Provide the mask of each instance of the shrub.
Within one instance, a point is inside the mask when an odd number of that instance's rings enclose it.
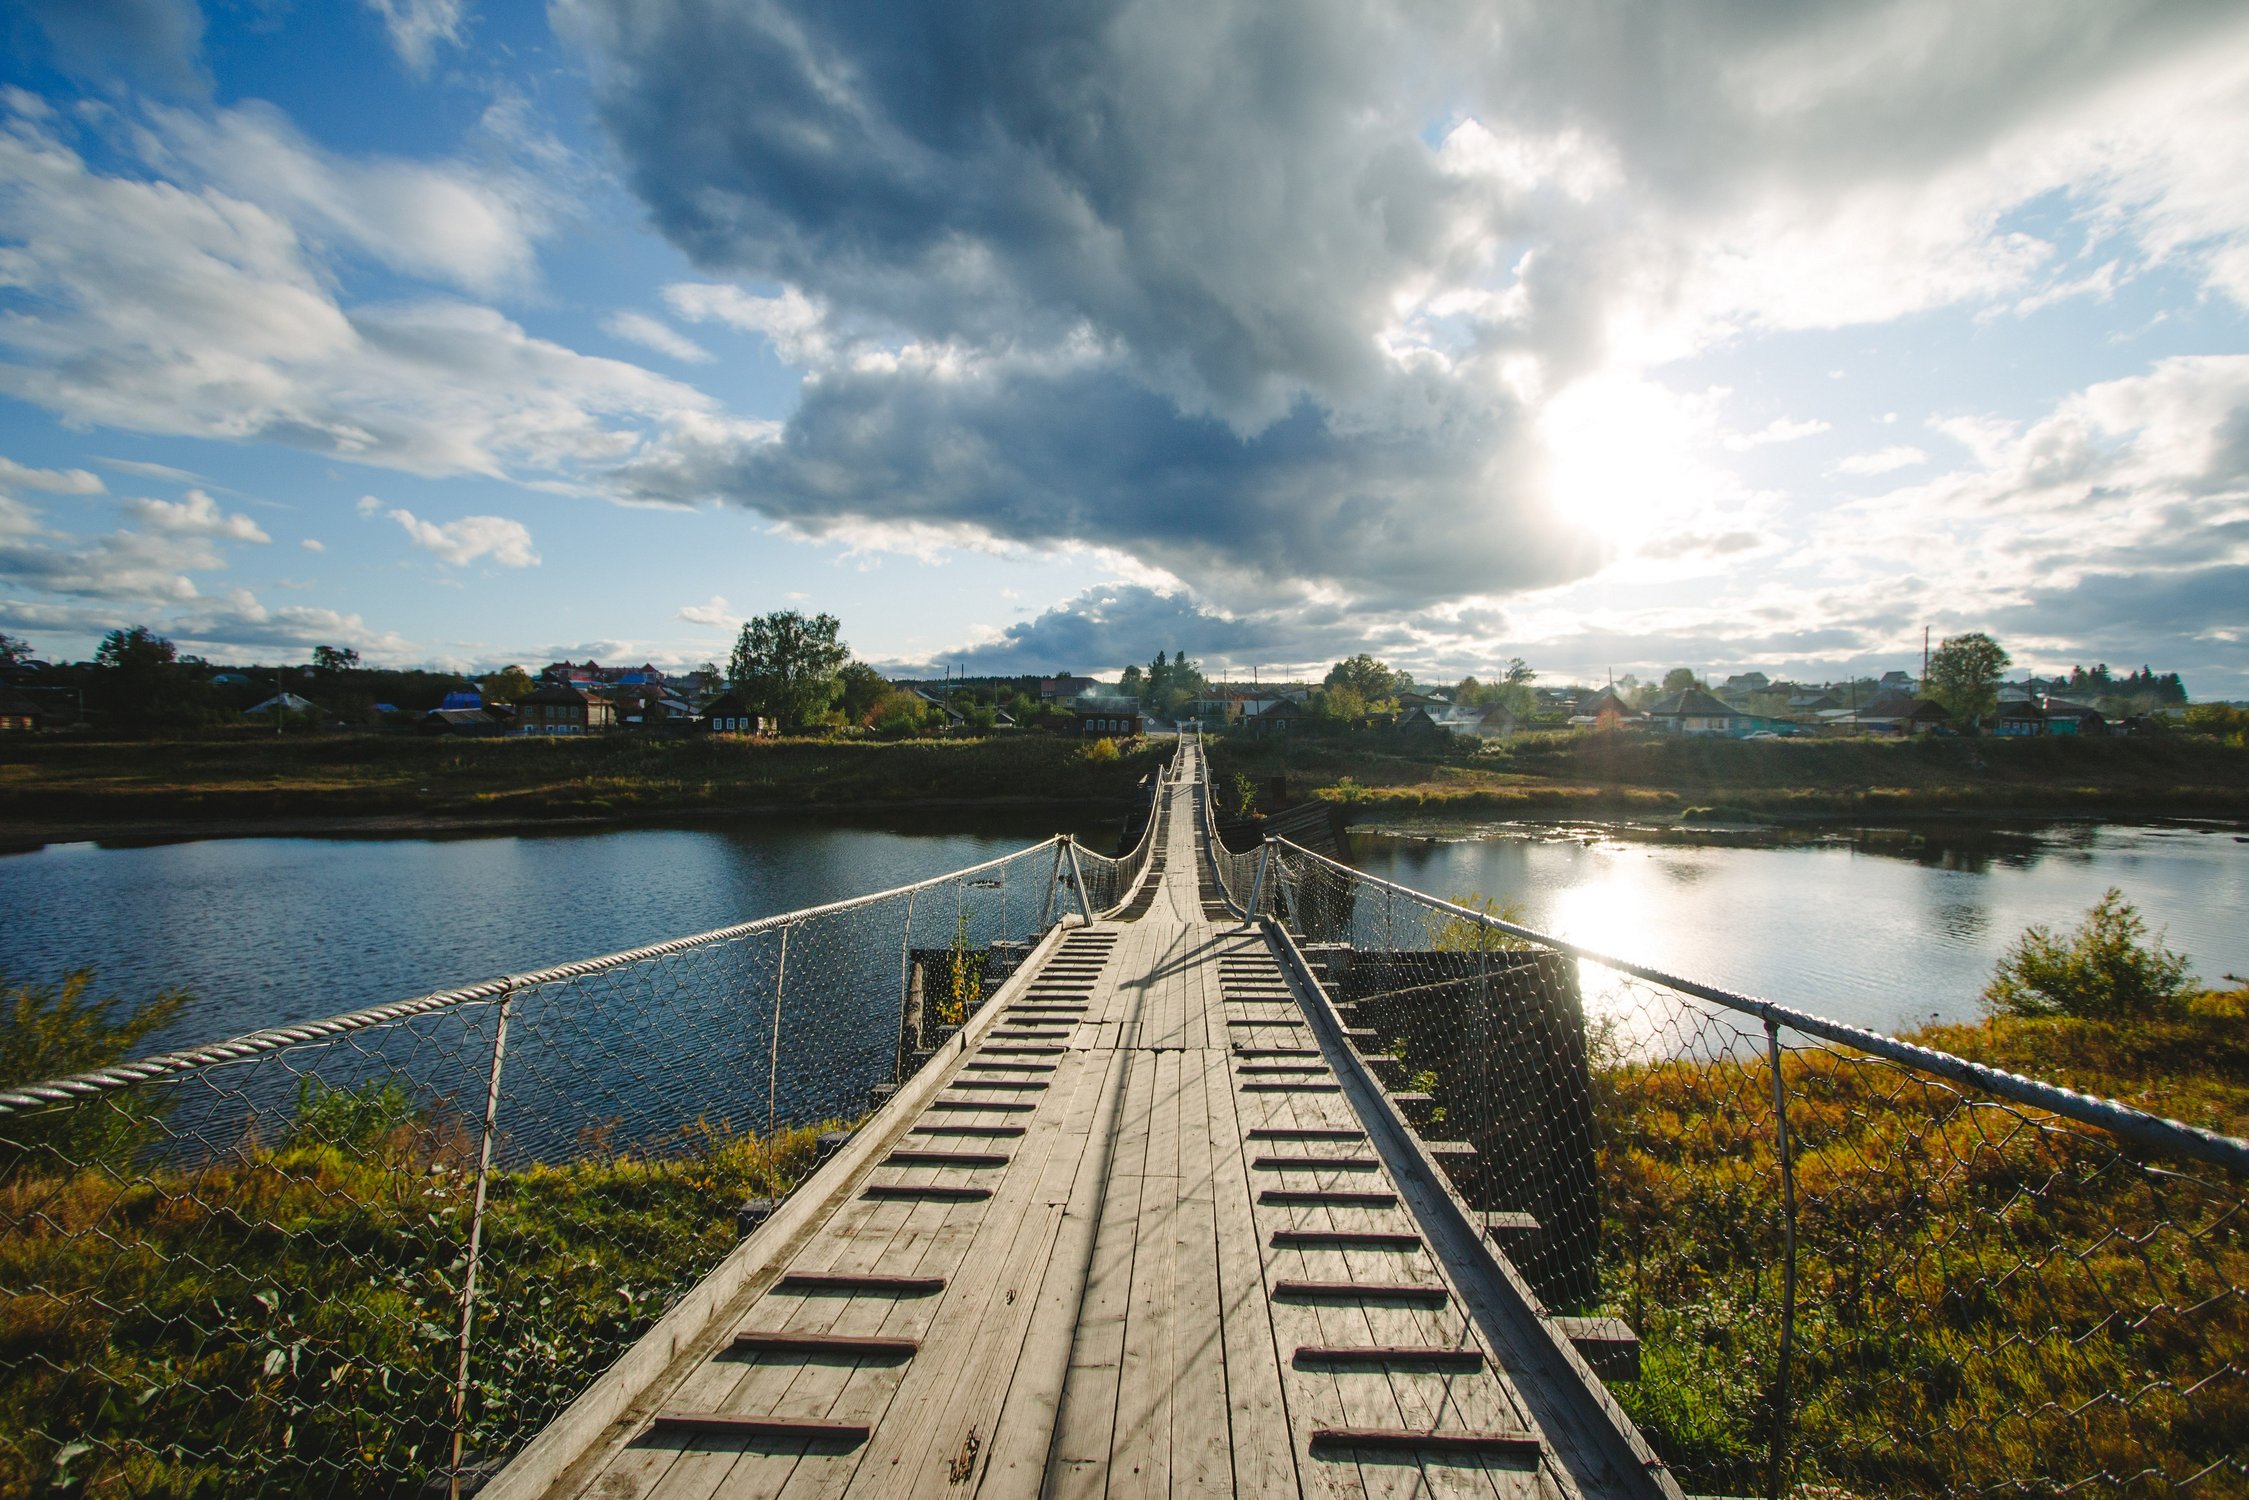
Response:
[[[2186,956],[2167,950],[2160,938],[2148,939],[2145,921],[2118,888],[2110,888],[2075,930],[2059,938],[2042,925],[2029,926],[1999,961],[1983,999],[1993,1012],[2021,1016],[2061,1016],[2110,1021],[2181,1015],[2191,981]]]
[[[1433,950],[1452,952],[1507,951],[1528,947],[1526,943],[1494,928],[1464,917],[1450,917],[1436,927],[1431,940]],[[1517,901],[1486,897],[1480,891],[1452,897],[1454,904],[1510,924],[1523,925],[1526,914]]]
[[[147,1036],[173,1021],[192,997],[181,991],[164,991],[120,1016],[116,997],[87,1000],[93,972],[82,968],[65,975],[59,986],[17,982],[0,972],[0,1086],[16,1086],[106,1067],[129,1058]],[[0,1144],[0,1177],[12,1171],[28,1156],[47,1153],[69,1165],[126,1161],[144,1140],[161,1108],[161,1094],[153,1090],[127,1089],[79,1107],[21,1116],[9,1121]]]
[[[1088,761],[1099,763],[1116,762],[1120,756],[1120,750],[1114,739],[1103,737],[1094,741],[1081,752]]]

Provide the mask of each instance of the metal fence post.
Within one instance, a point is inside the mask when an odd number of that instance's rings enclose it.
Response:
[[[1078,858],[1076,842],[1073,836],[1068,841],[1066,846],[1080,906],[1086,923],[1090,926],[1094,920],[1088,893],[1086,889],[1082,866]]]
[[[894,1082],[903,1084],[906,1074],[906,1063],[909,1051],[908,1031],[911,1020],[911,934],[916,892],[910,892],[907,897],[901,931],[900,1004],[900,1025],[897,1057],[894,1066]]]
[[[1050,875],[1049,886],[1039,925],[1041,931],[1054,923],[1057,893],[1064,855],[1063,843],[1058,838],[1054,865]]]
[[[1786,1111],[1786,1093],[1777,1023],[1769,1016],[1765,1021],[1774,1097],[1776,1150],[1782,1188],[1783,1252],[1782,1317],[1769,1465],[1768,1494],[1776,1500],[1785,1494],[1783,1483],[1790,1436],[1790,1392],[1796,1272],[1796,1218],[1792,1154]]]
[[[1249,900],[1245,906],[1252,920],[1257,916],[1271,856],[1271,845],[1260,845],[1259,858],[1253,878]]]
[[[456,1377],[453,1398],[453,1427],[449,1481],[449,1500],[459,1500],[466,1424],[466,1411],[476,1289],[481,1253],[481,1232],[486,1212],[488,1185],[493,1154],[507,1035],[515,992],[511,981],[502,994],[497,1012],[474,1193],[466,1266],[461,1292]]]
[[[782,1020],[782,1009],[790,926],[784,924],[780,934],[769,1058],[767,1149],[771,1150],[771,1138],[776,1120],[778,1052]]]

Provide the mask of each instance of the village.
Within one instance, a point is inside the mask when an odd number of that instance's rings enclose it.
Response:
[[[310,666],[226,668],[164,653],[170,644],[150,637],[112,655],[148,654],[149,662],[121,661],[55,666],[21,654],[0,666],[0,732],[125,726],[136,714],[112,678],[139,675],[146,696],[197,704],[200,727],[252,726],[291,732],[390,730],[442,736],[721,735],[864,731],[890,736],[1031,731],[1113,740],[1177,732],[1182,725],[1252,736],[1350,735],[1444,736],[1487,744],[1533,733],[1622,733],[1741,739],[1982,734],[2004,737],[2121,735],[2147,731],[2185,708],[2186,692],[2176,673],[2088,671],[1985,683],[1982,711],[1956,712],[1961,702],[1902,668],[1817,682],[1776,679],[1757,669],[1720,676],[1678,667],[1658,680],[1544,686],[1519,658],[1486,681],[1427,686],[1367,655],[1336,663],[1321,681],[1208,681],[1185,652],[1129,667],[1110,681],[1066,672],[1048,676],[889,676],[853,659],[831,671],[824,709],[788,723],[764,693],[708,664],[691,671],[561,659],[532,674],[513,666],[479,677],[362,668],[351,650],[319,647]]]

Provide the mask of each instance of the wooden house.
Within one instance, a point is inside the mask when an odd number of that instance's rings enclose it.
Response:
[[[616,725],[615,705],[605,698],[565,683],[547,682],[519,701],[516,732],[525,735],[578,735],[608,731]]]

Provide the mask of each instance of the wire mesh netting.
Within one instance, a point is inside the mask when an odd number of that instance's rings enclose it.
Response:
[[[1070,883],[1083,879],[1087,910],[1098,916],[1121,911],[1138,887],[1141,877],[1156,857],[1165,810],[1163,792],[1183,768],[1177,750],[1171,763],[1145,784],[1146,802],[1139,810],[1141,828],[1131,848],[1119,857],[1108,857],[1074,846],[1075,868],[1065,874]]]
[[[1063,883],[1068,845],[1058,840],[911,888],[0,1094],[0,1293],[8,1313],[0,1384],[0,1494],[381,1496],[446,1492],[457,1460],[471,1481],[547,1423],[745,1233],[915,1060],[911,1027],[959,1025],[1075,898]]]
[[[1283,920],[1305,947],[1353,1043],[1549,1313],[1622,1318],[1639,1335],[1639,1371],[1612,1388],[1689,1493],[2249,1495],[2249,1146],[1879,1037],[1848,1045],[1849,1029],[1600,958],[1497,919],[1375,880],[1286,842],[1231,853],[1212,838],[1211,871],[1234,905]]]

